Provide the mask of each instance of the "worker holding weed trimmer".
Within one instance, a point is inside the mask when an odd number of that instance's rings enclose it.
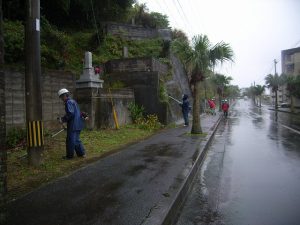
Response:
[[[68,89],[63,88],[58,91],[58,95],[60,99],[64,102],[65,106],[65,110],[66,114],[62,117],[59,117],[58,119],[60,123],[67,123],[67,127],[66,148],[66,156],[63,157],[63,159],[72,159],[74,155],[74,149],[75,151],[77,156],[80,157],[85,157],[85,150],[83,145],[80,139],[80,133],[83,128],[83,119],[87,119],[88,118],[86,114],[81,113],[78,105],[76,101],[70,98]]]
[[[188,95],[184,94],[182,98],[182,103],[180,103],[181,108],[182,106],[182,110],[184,121],[184,126],[188,126],[189,124],[188,113],[189,113],[191,109],[190,104],[188,99]]]

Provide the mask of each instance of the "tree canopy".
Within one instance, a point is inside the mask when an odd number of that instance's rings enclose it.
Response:
[[[51,23],[58,26],[69,27],[90,27],[94,25],[94,18],[97,23],[104,21],[120,21],[127,17],[128,11],[132,6],[135,0],[50,0],[40,0],[41,11],[41,15],[46,17]],[[19,20],[24,21],[26,14],[26,10],[24,10],[26,7],[24,0],[12,0],[3,2],[4,16],[5,19],[14,20]]]

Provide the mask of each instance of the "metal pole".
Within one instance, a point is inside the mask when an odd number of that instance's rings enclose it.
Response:
[[[25,33],[25,47],[26,53],[25,76],[25,91],[26,105],[27,139],[27,143],[28,163],[31,165],[37,166],[43,163],[43,159],[42,155],[44,147],[43,127],[42,114],[41,80],[40,38],[40,0],[27,0],[27,17]]]

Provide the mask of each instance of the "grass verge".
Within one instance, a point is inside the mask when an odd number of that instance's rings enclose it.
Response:
[[[44,164],[38,167],[31,167],[27,165],[26,151],[25,149],[13,150],[9,150],[7,162],[8,170],[8,178],[7,182],[8,188],[8,196],[9,200],[15,199],[37,188],[54,180],[59,177],[69,174],[76,169],[80,168],[105,156],[113,153],[132,143],[140,141],[154,134],[155,131],[140,129],[134,126],[125,126],[118,130],[109,129],[105,130],[90,131],[84,130],[81,134],[81,139],[86,149],[87,154],[87,158],[77,158],[76,156],[71,160],[63,160],[62,158],[65,154],[65,139],[66,133],[62,133],[54,138],[45,137],[44,156]]]

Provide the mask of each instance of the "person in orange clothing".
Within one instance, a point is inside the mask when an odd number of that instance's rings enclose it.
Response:
[[[212,115],[216,115],[215,108],[216,105],[215,104],[213,100],[212,99],[208,99],[208,103],[210,108],[210,112]]]
[[[223,102],[221,108],[222,106],[222,110],[225,117],[229,116],[228,115],[229,104],[228,104],[227,100],[223,100],[225,101]]]

